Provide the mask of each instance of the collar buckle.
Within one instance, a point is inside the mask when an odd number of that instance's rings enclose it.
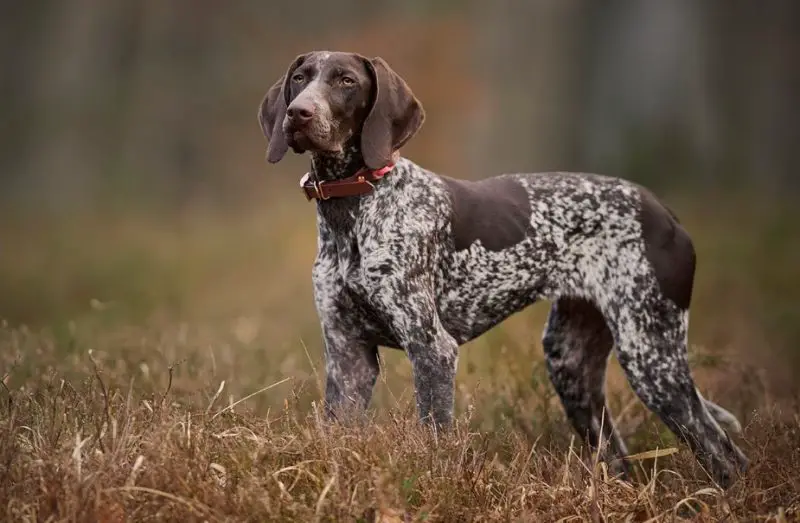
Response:
[[[310,176],[310,172],[308,172],[302,176],[299,183],[300,188],[308,201],[312,201],[312,197],[306,189]]]
[[[326,200],[330,199],[330,196],[326,197],[321,187],[327,182],[324,180],[321,181],[314,181],[314,186],[318,199],[322,200]]]

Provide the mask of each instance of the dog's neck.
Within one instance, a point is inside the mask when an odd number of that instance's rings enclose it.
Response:
[[[366,167],[361,150],[359,138],[350,141],[339,153],[322,153],[316,152],[312,154],[312,163],[310,177],[318,182],[331,182],[348,178]],[[320,221],[325,223],[327,227],[337,231],[339,237],[344,238],[351,234],[360,211],[360,197],[349,197],[347,198],[334,198],[322,201],[317,200],[317,208]],[[399,152],[395,152],[390,160],[394,163],[400,159]]]
[[[354,140],[345,145],[341,152],[329,153],[316,152],[311,155],[312,165],[311,174],[316,181],[331,181],[340,180],[353,175],[361,169],[363,169],[365,165],[358,140]]]
[[[318,182],[329,182],[343,179],[353,175],[365,166],[360,147],[356,139],[346,144],[341,152],[331,153],[314,152],[311,156],[311,168],[310,177]],[[317,210],[319,222],[325,224],[325,228],[336,232],[333,237],[346,238],[351,234],[356,222],[356,216],[359,212],[359,197],[317,201]]]

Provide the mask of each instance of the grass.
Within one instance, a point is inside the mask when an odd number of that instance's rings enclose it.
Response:
[[[776,288],[790,301],[797,248],[761,234],[767,227],[740,230],[737,239],[725,235],[731,215],[688,214],[687,225],[697,240],[700,260],[691,335],[693,368],[703,394],[736,413],[746,427],[738,442],[753,461],[750,471],[726,493],[716,488],[686,449],[635,399],[613,359],[607,382],[612,415],[638,459],[632,483],[611,479],[576,440],[543,369],[539,339],[547,304],[531,307],[462,349],[457,382],[457,424],[450,433],[430,434],[415,422],[410,364],[400,351],[381,351],[382,370],[367,423],[328,425],[319,416],[324,370],[308,272],[315,248],[313,215],[275,201],[268,215],[198,216],[167,222],[147,218],[4,226],[0,270],[0,330],[0,521],[663,521],[786,521],[800,519],[800,490],[795,472],[800,466],[800,427],[792,368],[763,333],[760,289]],[[769,242],[768,256],[787,269],[756,271],[764,242]],[[743,270],[755,276],[742,282]]]
[[[83,356],[83,379],[66,380],[56,372],[33,378],[15,391],[5,390],[0,418],[0,504],[3,521],[560,521],[659,521],[691,516],[695,521],[780,521],[800,517],[797,470],[800,465],[800,419],[794,411],[784,413],[766,408],[748,419],[741,444],[754,461],[751,470],[727,492],[717,490],[684,447],[676,447],[648,415],[638,421],[620,420],[623,430],[640,436],[639,450],[662,450],[641,456],[633,483],[614,480],[572,437],[558,409],[550,409],[548,420],[530,431],[518,430],[514,422],[492,421],[492,430],[481,429],[493,411],[466,407],[450,433],[433,434],[418,426],[409,402],[400,402],[372,414],[376,419],[358,426],[327,424],[321,418],[315,392],[303,389],[314,384],[288,378],[252,391],[282,401],[257,413],[244,397],[227,396],[225,382],[197,389],[194,394],[176,393],[172,388],[183,364],[169,367],[148,383],[140,371],[127,376],[93,353]],[[315,398],[307,409],[301,404],[304,394]],[[489,390],[482,397],[502,398],[502,392]],[[495,411],[509,408],[498,401]],[[153,387],[154,382],[163,383],[163,391]]]

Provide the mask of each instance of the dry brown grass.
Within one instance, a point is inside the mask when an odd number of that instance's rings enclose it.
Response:
[[[186,358],[171,364],[138,360],[133,354],[93,351],[76,353],[60,371],[52,367],[14,379],[24,371],[9,361],[0,394],[0,516],[3,521],[488,521],[658,521],[690,516],[696,521],[780,521],[800,517],[797,471],[800,466],[800,418],[792,411],[782,413],[764,406],[747,416],[742,446],[753,459],[751,471],[726,493],[717,490],[684,447],[674,454],[675,442],[623,389],[614,391],[615,412],[635,451],[661,450],[655,459],[643,454],[633,484],[608,478],[603,465],[595,463],[577,443],[535,365],[532,379],[510,385],[507,374],[483,374],[483,385],[459,389],[459,421],[451,433],[432,434],[417,426],[409,394],[391,394],[390,379],[382,378],[371,421],[362,424],[329,425],[319,417],[319,378],[314,372],[265,384],[214,381],[217,374],[236,375],[186,351]],[[3,347],[36,350],[43,362],[60,348],[48,334],[3,328]]]

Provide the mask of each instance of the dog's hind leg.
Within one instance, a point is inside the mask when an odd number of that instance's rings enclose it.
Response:
[[[619,312],[609,323],[617,341],[618,359],[634,391],[650,410],[657,414],[672,432],[690,446],[699,461],[719,485],[726,489],[733,482],[738,474],[747,468],[748,460],[739,448],[735,446],[718,422],[728,427],[739,428],[739,424],[735,417],[720,407],[704,399],[699,393],[694,383],[688,362],[687,345],[688,311],[682,310],[659,294],[657,290],[650,292],[640,288],[642,301],[624,306],[618,304],[610,308]]]
[[[563,405],[567,416],[574,428],[594,452],[599,450],[601,458],[609,464],[613,472],[627,475],[627,466],[622,458],[627,454],[627,449],[616,429],[606,403],[605,390],[605,379],[608,358],[613,345],[613,338],[600,311],[591,303],[582,299],[560,298],[553,304],[542,339],[548,372]]]

